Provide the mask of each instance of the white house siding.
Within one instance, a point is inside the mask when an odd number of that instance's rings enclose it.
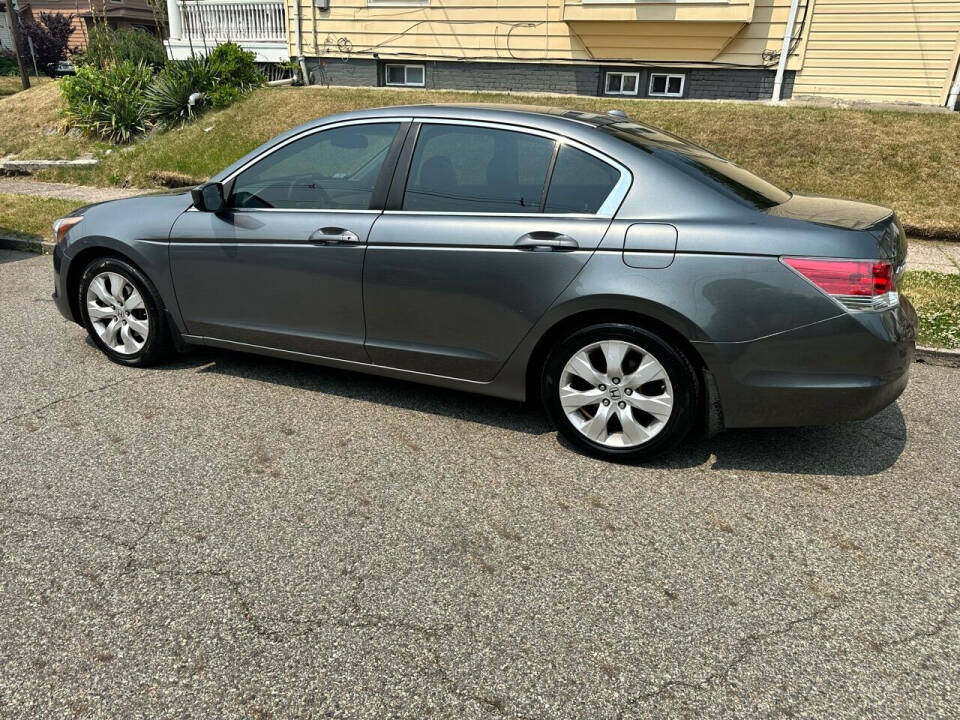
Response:
[[[9,12],[0,12],[0,48],[13,50],[13,40],[10,28]]]

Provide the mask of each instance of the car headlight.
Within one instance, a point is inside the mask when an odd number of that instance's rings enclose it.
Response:
[[[85,217],[81,216],[73,216],[59,219],[55,221],[53,225],[54,237],[56,243],[61,244],[68,230],[82,221]]]

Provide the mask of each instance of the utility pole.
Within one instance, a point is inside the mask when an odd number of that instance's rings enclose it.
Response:
[[[11,32],[13,36],[14,50],[17,57],[18,66],[22,87],[25,90],[30,88],[30,82],[28,72],[23,58],[22,45],[22,40],[18,12],[18,8],[14,6],[14,0],[7,0],[11,24]]]
[[[799,0],[792,0],[785,29],[782,47],[775,76],[774,87],[771,102],[776,103],[781,102],[783,81],[791,49],[795,24],[797,17],[799,5]]]

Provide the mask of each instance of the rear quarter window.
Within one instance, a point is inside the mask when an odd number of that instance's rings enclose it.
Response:
[[[628,143],[693,178],[730,199],[754,209],[765,210],[790,200],[791,194],[731,162],[720,157],[697,145],[671,134],[652,128],[631,123],[620,123],[604,127],[602,130]]]
[[[596,214],[619,180],[620,172],[605,162],[587,153],[567,145],[562,145],[559,150],[550,183],[544,209],[546,213],[577,213]]]

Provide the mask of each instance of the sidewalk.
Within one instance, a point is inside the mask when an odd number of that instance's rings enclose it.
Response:
[[[0,194],[27,195],[39,197],[72,200],[93,203],[134,196],[157,191],[148,189],[136,188],[105,188],[62,183],[42,182],[13,177],[0,177]]]
[[[41,182],[16,178],[0,177],[0,193],[72,200],[93,203],[134,196],[157,191],[157,189],[131,188],[108,188],[59,183]],[[921,270],[950,274],[960,274],[960,243],[945,241],[934,241],[911,238],[909,242],[908,269]]]
[[[907,260],[907,269],[930,271],[948,274],[960,274],[960,243],[955,243],[940,241],[933,241],[910,239]]]

